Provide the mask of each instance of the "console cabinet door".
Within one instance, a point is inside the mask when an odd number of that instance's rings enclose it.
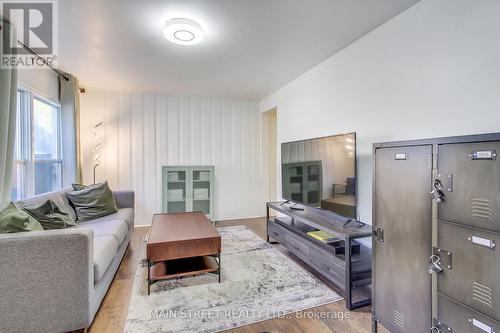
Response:
[[[188,199],[189,181],[189,175],[188,168],[184,167],[165,167],[163,170],[163,211],[170,213],[183,212],[190,211]]]
[[[428,331],[432,325],[431,312],[431,276],[427,271],[429,257],[432,252],[432,222],[432,201],[430,195],[432,180],[432,145],[418,146],[378,148],[375,153],[373,231],[378,230],[377,239],[373,238],[374,264],[374,286],[373,297],[375,318],[393,332],[419,333]]]
[[[191,167],[190,172],[191,186],[189,194],[191,201],[191,211],[199,211],[203,212],[211,218],[213,210],[214,190],[213,192],[214,176],[214,166],[208,166],[206,167]]]

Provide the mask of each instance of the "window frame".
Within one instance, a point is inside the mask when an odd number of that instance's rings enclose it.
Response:
[[[19,184],[13,180],[13,185],[17,183],[19,192],[16,198],[12,198],[12,200],[23,200],[35,195],[35,165],[38,163],[46,163],[48,164],[57,163],[60,171],[60,183],[57,188],[62,188],[64,175],[62,141],[62,113],[60,104],[50,100],[28,89],[22,87],[18,87],[19,98],[18,117],[16,127],[19,125],[20,133],[16,133],[16,141],[21,140],[19,147],[16,142],[15,152],[15,156],[13,168],[17,168],[21,164],[21,183]],[[55,159],[36,159],[34,150],[35,138],[35,132],[34,101],[35,99],[57,109],[57,141],[56,145],[57,155]]]

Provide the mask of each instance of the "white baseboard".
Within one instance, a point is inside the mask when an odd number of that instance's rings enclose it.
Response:
[[[217,219],[215,220],[216,222],[223,221],[239,220],[250,219],[265,218],[265,216],[248,216],[244,217],[234,217]],[[147,224],[134,225],[134,228],[138,228],[149,227],[151,226],[151,223]]]

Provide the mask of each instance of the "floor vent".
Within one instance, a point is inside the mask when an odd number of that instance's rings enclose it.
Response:
[[[394,311],[393,315],[393,319],[395,324],[403,329],[405,328],[405,319],[404,315],[397,311]]]
[[[491,200],[483,199],[473,199],[472,208],[472,216],[487,219],[492,220],[493,216],[493,205]]]
[[[472,289],[472,296],[473,300],[489,307],[493,307],[492,296],[492,292],[491,288],[488,287],[483,285],[476,282],[473,282]]]

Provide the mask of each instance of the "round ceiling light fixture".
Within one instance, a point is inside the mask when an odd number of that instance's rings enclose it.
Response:
[[[204,32],[200,24],[192,20],[183,18],[173,18],[175,19],[168,20],[165,24],[163,31],[164,36],[170,41],[177,44],[184,45],[192,45],[197,44],[203,41],[204,37]]]

